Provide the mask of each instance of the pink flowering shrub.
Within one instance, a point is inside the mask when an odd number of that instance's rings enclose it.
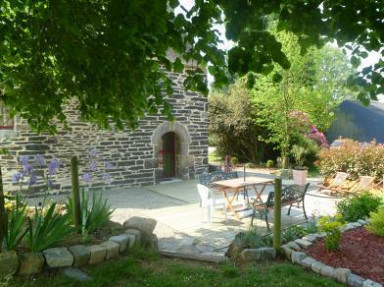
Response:
[[[328,177],[338,171],[346,172],[350,174],[350,179],[356,179],[361,175],[366,175],[375,177],[377,182],[379,182],[383,179],[384,167],[384,146],[373,142],[367,145],[362,145],[354,140],[344,140],[342,146],[328,149],[322,149],[319,153],[319,158],[316,164],[318,166],[320,173],[327,177]]]
[[[310,132],[306,134],[306,137],[313,140],[321,147],[325,147],[325,148],[329,147],[329,145],[324,133],[318,131],[315,126],[311,124],[309,127],[310,128]]]

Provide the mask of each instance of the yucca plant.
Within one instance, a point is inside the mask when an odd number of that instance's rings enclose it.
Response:
[[[15,203],[10,210],[6,210],[5,215],[5,219],[7,223],[7,229],[5,234],[4,243],[4,249],[8,251],[13,250],[17,247],[27,232],[29,230],[25,227],[26,213],[26,206],[22,204],[19,196],[17,194],[15,201]]]
[[[82,188],[81,193],[81,200],[80,204],[81,214],[81,231],[84,236],[90,233],[107,224],[113,211],[108,203],[107,199],[103,198],[102,193],[92,195],[92,201],[90,202],[84,188]],[[67,202],[68,215],[72,216],[71,221],[73,221],[73,202],[70,198]]]
[[[49,207],[45,213],[44,210],[44,201],[42,206],[39,210],[36,206],[33,221],[28,217],[29,229],[28,238],[27,243],[31,251],[41,251],[53,245],[64,238],[73,230],[69,224],[68,217],[67,215],[61,215],[55,212],[56,203],[52,203]]]

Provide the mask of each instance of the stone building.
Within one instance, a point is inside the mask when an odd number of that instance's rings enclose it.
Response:
[[[54,156],[62,163],[54,177],[55,186],[63,190],[70,188],[70,158],[74,155],[78,155],[80,176],[90,174],[90,187],[95,188],[108,186],[113,187],[130,187],[156,184],[163,180],[174,178],[183,180],[192,179],[197,175],[207,170],[208,164],[208,125],[207,98],[199,93],[184,90],[183,83],[187,73],[169,73],[174,89],[173,97],[168,99],[173,107],[174,121],[170,122],[164,115],[152,115],[141,119],[139,127],[134,131],[127,129],[122,131],[100,130],[88,123],[82,122],[78,113],[69,105],[66,110],[69,126],[69,130],[60,130],[57,135],[39,134],[33,133],[25,121],[16,117],[13,121],[9,121],[3,112],[0,134],[1,138],[0,147],[8,149],[9,155],[0,155],[0,164],[2,168],[5,191],[17,189],[19,185],[12,184],[12,175],[17,171],[23,171],[19,160],[23,157],[28,155],[28,163],[34,167],[34,173],[38,179],[37,187],[42,185],[43,179],[47,177],[47,168],[39,168],[34,158],[38,154],[43,154],[48,164]],[[24,177],[24,191],[30,178]],[[108,173],[108,185],[104,183],[106,173]]]

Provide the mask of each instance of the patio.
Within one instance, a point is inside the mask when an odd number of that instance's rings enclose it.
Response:
[[[104,192],[114,210],[112,220],[122,223],[127,219],[133,216],[151,217],[157,220],[157,226],[154,233],[158,236],[160,250],[187,252],[199,251],[204,252],[225,252],[228,246],[238,232],[248,230],[252,218],[248,217],[239,220],[229,217],[226,222],[224,216],[220,211],[213,214],[212,222],[208,224],[206,215],[199,205],[200,200],[196,186],[197,180],[191,180],[138,188],[108,190]],[[316,193],[315,183],[321,179],[308,179],[312,183],[305,198],[306,209],[308,217],[330,214],[335,212],[335,198],[322,194]],[[301,208],[292,208],[291,216],[286,216],[286,212],[282,212],[282,222],[284,226],[305,222]],[[267,232],[265,221],[257,218],[254,223],[262,234]],[[268,193],[274,187],[268,186],[261,197],[264,201]],[[66,199],[68,195],[62,195],[51,198],[58,201]],[[29,204],[36,204],[40,198],[29,198]],[[291,184],[292,181],[283,180],[283,184]],[[270,216],[270,222],[273,222],[273,216]]]
[[[226,222],[224,216],[220,211],[214,213],[212,222],[208,223],[204,209],[199,208],[200,199],[196,188],[197,180],[186,181],[145,187],[140,189],[118,190],[108,192],[108,197],[115,211],[113,215],[113,219],[120,222],[131,216],[142,216],[154,218],[158,223],[155,232],[158,236],[160,249],[171,250],[182,250],[191,246],[204,250],[213,251],[225,251],[238,232],[248,230],[250,225],[251,217],[246,217],[239,220],[229,217]],[[335,198],[322,194],[316,193],[315,183],[321,179],[308,179],[312,184],[309,189],[305,199],[307,213],[309,217],[335,213]],[[286,207],[282,213],[283,226],[287,226],[305,222],[301,209],[294,208],[290,216],[286,216]],[[265,221],[257,218],[254,223],[262,234],[267,232]],[[274,187],[268,186],[261,197],[265,200],[268,193]],[[282,184],[290,184],[293,182],[284,180]],[[274,222],[272,215],[269,222]]]

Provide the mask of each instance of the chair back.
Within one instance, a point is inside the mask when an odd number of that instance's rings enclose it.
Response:
[[[199,176],[199,180],[200,184],[201,184],[208,187],[212,187],[213,183],[216,181],[231,179],[238,178],[238,176],[237,172],[228,172],[216,171],[211,173],[205,174],[203,174]]]
[[[353,187],[354,190],[359,191],[363,190],[364,189],[370,188],[372,184],[373,183],[375,178],[370,176],[360,176],[358,181],[355,187]]]
[[[281,199],[282,205],[293,202],[302,202],[304,199],[310,183],[305,184],[307,185],[295,185],[295,184],[287,186],[286,187],[282,189]],[[273,207],[274,205],[274,192],[269,192],[268,197],[266,203],[266,207]]]
[[[201,204],[204,206],[206,206],[210,197],[210,189],[206,186],[201,184],[197,184],[197,188],[201,199]]]
[[[349,176],[349,174],[344,172],[337,172],[335,177],[330,184],[329,188],[330,187],[337,187],[343,184]]]

